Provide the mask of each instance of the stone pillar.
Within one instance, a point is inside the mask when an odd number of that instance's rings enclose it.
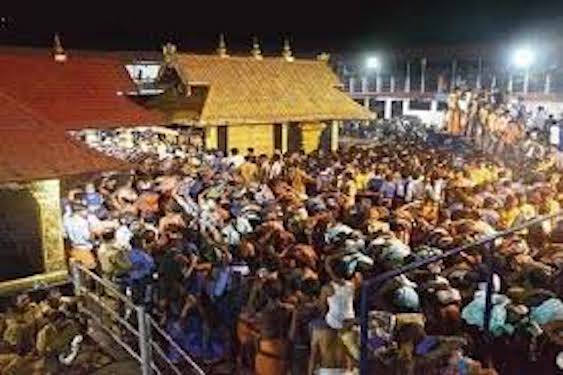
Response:
[[[513,77],[511,73],[509,76],[507,91],[509,94],[512,94],[513,90]]]
[[[451,74],[450,91],[453,91],[457,84],[457,61],[455,58],[452,62]]]
[[[218,147],[218,131],[217,126],[208,126],[206,127],[205,128],[205,148],[208,150],[215,149],[215,151]]]
[[[281,126],[281,151],[282,153],[286,153],[288,150],[288,124],[286,123],[282,123]]]
[[[425,75],[426,71],[427,59],[426,58],[422,58],[421,61],[421,72],[420,91],[421,93],[425,93]]]
[[[352,93],[353,93],[355,89],[354,85],[355,87],[355,77],[351,76],[349,79],[349,92]]]
[[[366,96],[363,100],[364,100],[364,107],[369,110],[370,108],[370,98]]]
[[[395,87],[396,83],[395,80],[395,76],[393,75],[391,75],[390,80],[390,91],[391,93],[395,92]]]
[[[363,76],[361,80],[361,89],[363,93],[365,93],[369,92],[368,80],[367,77]]]
[[[384,112],[384,119],[388,120],[392,118],[392,103],[393,103],[392,99],[385,99]]]
[[[411,83],[410,79],[411,71],[410,62],[407,61],[406,66],[406,72],[405,79],[404,92],[409,93],[411,88]]]
[[[60,271],[66,271],[66,263],[63,239],[63,233],[62,216],[60,202],[60,187],[59,180],[46,180],[32,183],[30,186],[30,192],[36,200],[39,206],[41,226],[41,232],[45,272],[48,273]]]
[[[551,73],[549,72],[547,73],[546,74],[545,79],[544,90],[544,94],[550,94],[551,92]]]
[[[339,142],[339,130],[340,122],[336,120],[333,120],[331,124],[330,139],[330,150],[334,152],[338,150]]]

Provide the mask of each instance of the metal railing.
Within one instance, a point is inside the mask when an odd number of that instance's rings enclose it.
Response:
[[[518,232],[548,220],[552,220],[563,216],[563,210],[554,214],[543,215],[490,236],[486,236],[481,239],[471,243],[457,247],[442,254],[408,264],[399,268],[380,274],[373,278],[365,280],[361,285],[360,316],[360,375],[375,374],[374,370],[369,368],[368,338],[368,319],[370,304],[370,296],[376,294],[386,281],[398,276],[461,253],[466,250],[481,246],[486,250],[484,259],[487,266],[487,282],[484,317],[484,325],[485,337],[489,338],[489,330],[492,306],[493,283],[492,281],[494,273],[492,259],[495,240]]]
[[[186,374],[205,375],[205,373],[197,364],[157,323],[146,311],[144,307],[135,305],[129,298],[119,291],[115,284],[98,276],[78,263],[71,263],[72,280],[76,296],[79,297],[79,312],[85,316],[131,356],[139,364],[142,375],[163,374]],[[170,360],[170,352],[174,352],[176,360]]]

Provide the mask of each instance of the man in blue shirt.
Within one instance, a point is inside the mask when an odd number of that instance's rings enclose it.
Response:
[[[126,282],[128,286],[132,288],[133,294],[133,298],[139,302],[147,302],[150,298],[151,290],[150,286],[152,275],[155,270],[155,263],[153,257],[142,248],[143,244],[142,238],[139,236],[134,236],[132,240],[131,239],[132,248],[129,253],[129,257],[131,264],[131,268],[127,275]]]

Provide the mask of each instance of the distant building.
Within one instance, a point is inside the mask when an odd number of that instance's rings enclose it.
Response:
[[[537,59],[529,69],[516,68],[510,60],[514,45],[508,43],[502,44],[401,49],[380,54],[381,68],[368,70],[365,63],[367,56],[363,54],[342,55],[337,57],[336,69],[346,89],[356,101],[375,112],[382,118],[389,118],[400,115],[417,115],[429,124],[441,125],[446,108],[446,94],[454,87],[485,89],[493,89],[504,92],[510,98],[522,97],[528,109],[534,109],[541,105],[553,114],[558,115],[563,112],[563,69],[561,51],[562,43],[555,42],[548,46],[542,46]]]

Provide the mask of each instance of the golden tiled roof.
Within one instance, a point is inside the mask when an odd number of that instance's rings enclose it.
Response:
[[[259,60],[252,57],[223,57],[211,55],[177,54],[171,63],[177,70],[184,83],[189,86],[208,86],[207,96],[200,114],[199,123],[203,125],[250,124],[354,119],[365,120],[373,118],[373,114],[358,104],[338,88],[339,80],[325,61],[305,60],[286,61],[282,58],[266,58]]]

